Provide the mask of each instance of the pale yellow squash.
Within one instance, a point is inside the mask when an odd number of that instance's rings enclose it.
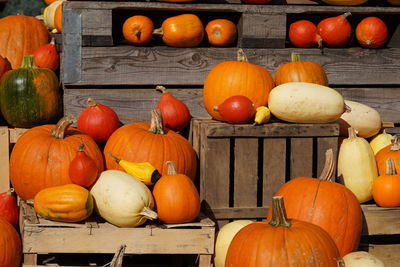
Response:
[[[43,22],[46,27],[54,33],[58,33],[57,32],[54,21],[55,13],[55,12],[57,8],[64,0],[58,0],[53,2],[49,5],[43,10]]]
[[[385,267],[386,265],[379,259],[375,256],[367,252],[363,251],[358,251],[356,252],[352,252],[348,254],[343,257],[343,260],[345,264],[345,267]]]
[[[377,134],[381,129],[382,125],[382,121],[379,112],[373,108],[369,106],[355,101],[345,100],[345,104],[349,107],[349,110],[342,114],[338,121],[340,126],[340,130],[341,136],[348,136],[348,128],[352,127],[356,130],[359,137],[368,138]]]
[[[339,119],[345,110],[344,100],[341,94],[331,88],[313,83],[297,82],[292,82],[288,83],[285,83],[273,88],[269,95],[268,106],[272,114],[279,119],[290,122],[301,123],[322,123],[333,122]]]
[[[375,155],[383,148],[387,146],[392,144],[392,141],[394,138],[395,137],[390,134],[386,133],[385,129],[383,132],[373,137],[370,142],[370,145]]]
[[[378,177],[377,167],[373,151],[366,139],[357,136],[353,128],[349,128],[349,137],[343,140],[339,150],[338,163],[338,176],[342,177],[345,186],[351,190],[356,196],[360,203],[368,201],[372,199],[372,188],[374,180]]]

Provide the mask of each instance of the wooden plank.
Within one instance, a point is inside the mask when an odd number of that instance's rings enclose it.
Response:
[[[314,159],[317,159],[317,167],[316,178],[317,176],[318,178],[322,171],[325,164],[325,153],[328,149],[332,149],[333,150],[334,160],[336,161],[338,153],[338,137],[319,137],[321,138],[317,138],[317,155],[314,156]],[[335,175],[336,173],[336,169],[335,167],[334,174]]]
[[[378,207],[372,203],[368,205],[362,205],[362,208],[366,223],[362,234],[365,235],[389,235],[400,234],[400,207],[394,208],[386,208]]]
[[[266,218],[266,217],[268,210],[268,206],[266,207],[257,207],[253,206],[255,207],[240,207],[242,208],[234,207],[227,208],[217,207],[212,207],[212,211],[215,216],[215,218],[219,220],[226,219],[249,219]]]
[[[29,129],[23,128],[9,128],[9,135],[10,141],[9,141],[11,144],[16,143],[18,139],[22,134],[28,130]]]
[[[212,267],[213,265],[212,263],[213,255],[199,255],[199,265],[197,266],[202,267]]]
[[[258,138],[235,138],[234,157],[234,189],[233,187],[234,200],[233,202],[235,207],[257,207],[257,200],[258,168]]]
[[[309,177],[313,177],[313,138],[291,138],[290,168],[290,179],[302,176]]]
[[[4,192],[8,191],[10,187],[9,172],[9,132],[8,127],[2,127],[4,126],[0,127],[0,192]]]
[[[378,258],[384,262],[385,266],[386,267],[397,267],[399,266],[400,258],[400,244],[361,244],[360,247],[363,250],[367,251]]]
[[[263,206],[269,206],[272,200],[272,198],[281,186],[285,183],[286,179],[286,138],[264,138],[264,145],[263,154],[264,152],[263,163]]]
[[[392,36],[387,45],[389,47],[395,47],[399,48],[400,46],[400,23],[396,28]]]
[[[209,71],[217,64],[223,61],[236,59],[237,48],[191,48],[151,47],[138,47],[126,45],[111,47],[81,47],[81,66],[76,66],[81,74],[81,78],[75,80],[69,79],[64,79],[64,84],[68,86],[75,85],[85,86],[94,85],[136,85],[176,85],[182,84],[196,86],[202,86]],[[365,85],[369,87],[376,85],[389,85],[400,84],[400,49],[393,48],[383,49],[366,49],[355,47],[344,49],[324,49],[323,55],[319,49],[244,49],[250,62],[264,66],[273,74],[280,65],[288,62],[292,52],[297,52],[301,55],[302,59],[317,62],[325,69],[331,86],[344,86]],[[77,57],[76,53],[64,54],[64,59],[71,61],[71,57]]]
[[[113,41],[112,14],[112,10],[111,9],[107,10],[85,10],[82,14],[82,34],[82,46],[97,46],[99,45],[104,46],[109,46],[114,45]]]

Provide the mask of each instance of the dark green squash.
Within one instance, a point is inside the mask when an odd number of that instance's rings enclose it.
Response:
[[[4,74],[0,81],[0,110],[8,124],[15,127],[32,127],[57,121],[62,116],[61,94],[58,79],[54,72],[48,69],[36,67],[33,62],[33,55],[24,56],[21,67],[17,69]]]

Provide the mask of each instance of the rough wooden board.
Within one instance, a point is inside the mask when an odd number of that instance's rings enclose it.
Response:
[[[387,45],[389,47],[398,47],[396,48],[400,47],[400,24],[399,24],[393,34]]]
[[[337,155],[338,151],[338,137],[320,137],[322,138],[317,138],[317,155],[314,156],[314,159],[318,159],[317,163],[317,167],[316,178],[317,176],[318,178],[322,171],[325,164],[325,153],[328,149],[332,149],[334,157],[335,163],[336,164]],[[334,174],[335,175],[336,173],[336,169],[335,167]]]
[[[313,177],[313,138],[291,138],[291,144],[290,151],[291,149],[290,160],[290,179],[291,179],[303,176],[308,177]]]
[[[367,223],[367,227],[363,229],[363,235],[385,235],[400,234],[400,208],[386,208],[378,207],[374,204],[370,205],[362,205],[363,214]]]
[[[81,47],[81,68],[75,70],[80,73],[80,78],[75,80],[64,80],[66,85],[129,85],[133,86],[148,85],[177,85],[202,86],[209,71],[217,64],[223,61],[236,59],[237,48],[187,48],[155,47],[137,47],[126,45],[111,47]],[[389,85],[400,84],[400,49],[368,49],[358,48],[336,49],[324,49],[323,55],[319,49],[291,49],[244,49],[250,62],[264,66],[273,74],[280,65],[289,61],[291,53],[295,51],[301,55],[302,59],[317,62],[325,69],[331,86],[344,86],[365,85],[369,87],[376,85]],[[63,57],[67,60],[74,55],[71,53]]]
[[[267,213],[268,211],[268,207],[257,207],[253,206],[255,207],[233,207],[227,208],[217,207],[213,207],[212,210],[215,216],[218,220],[229,219],[259,219],[266,218]]]
[[[10,187],[9,172],[9,132],[8,127],[0,127],[0,192],[4,192],[8,191]]]

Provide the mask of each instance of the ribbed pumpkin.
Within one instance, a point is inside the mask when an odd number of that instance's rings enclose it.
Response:
[[[395,170],[396,168],[397,173],[400,173],[400,141],[399,136],[396,135],[394,138],[393,143],[381,149],[375,156],[376,161],[379,175],[382,175],[386,173],[386,162],[388,158],[392,158],[394,162]]]
[[[13,70],[21,66],[23,56],[31,54],[38,48],[48,43],[50,38],[50,36],[45,26],[36,18],[28,16],[16,15],[18,16],[10,16],[0,19],[0,55],[7,58],[11,62]]]
[[[34,198],[34,208],[37,214],[49,220],[64,222],[76,222],[81,221],[89,217],[93,211],[93,198],[89,191],[83,187],[75,184],[66,184],[66,185],[50,187],[44,189],[38,192]]]
[[[282,196],[274,196],[272,203],[272,219],[269,221],[258,222],[252,223],[242,228],[234,237],[228,249],[225,266],[228,267],[263,267],[268,266],[291,267],[309,266],[318,267],[338,267],[337,261],[340,257],[339,252],[334,242],[327,232],[318,226],[310,223],[294,219],[289,220],[286,215]]]
[[[305,82],[314,83],[326,86],[328,86],[328,79],[324,69],[317,63],[310,61],[300,61],[300,55],[296,53],[291,53],[291,62],[281,65],[275,73],[274,79],[275,81],[275,85],[277,86],[284,83],[291,82]]]
[[[362,218],[361,207],[356,197],[351,191],[341,184],[334,182],[334,177],[335,167],[332,149],[326,151],[326,160],[324,168],[319,179],[307,177],[301,177],[290,180],[279,189],[276,195],[285,197],[285,205],[288,217],[291,218],[308,222],[315,224],[327,231],[335,242],[339,250],[341,257],[357,249],[362,228]],[[271,209],[269,212],[269,218],[271,218]]]
[[[22,247],[21,240],[19,235],[13,226],[7,221],[3,218],[0,218],[0,266],[5,267],[20,267],[21,260],[22,256]]]
[[[255,109],[260,106],[265,106],[268,101],[268,97],[270,92],[274,86],[274,81],[268,70],[259,65],[249,63],[247,58],[243,50],[239,48],[237,55],[237,61],[225,61],[218,64],[212,68],[205,79],[203,91],[203,103],[208,113],[216,120],[223,120],[223,117],[216,111],[212,108],[221,104],[229,97],[236,95],[242,95],[248,97],[254,104]]]
[[[2,78],[0,82],[0,109],[6,121],[11,125],[15,127],[31,127],[54,122],[61,117],[62,109],[61,99],[62,97],[58,80],[54,72],[48,69],[38,68],[33,64],[33,55],[25,56],[21,68],[7,72]]]
[[[151,123],[140,122],[127,124],[116,130],[109,138],[104,149],[104,154],[106,161],[106,165],[107,169],[113,169],[122,170],[118,163],[110,156],[109,152],[112,152],[114,155],[127,161],[136,162],[149,162],[163,175],[167,174],[168,168],[164,163],[167,161],[172,161],[176,164],[177,172],[188,176],[193,180],[196,174],[197,162],[195,151],[189,142],[185,138],[173,131],[168,129],[163,129],[163,124],[160,110],[154,110],[150,113],[152,114]]]
[[[26,131],[17,141],[12,151],[10,159],[10,177],[15,190],[21,199],[32,199],[41,190],[48,187],[62,185],[71,183],[68,171],[69,165],[75,156],[77,147],[84,142],[85,146],[85,151],[95,162],[100,172],[104,169],[103,157],[99,148],[92,138],[84,134],[73,128],[67,128],[73,123],[74,119],[70,116],[66,116],[59,121],[57,125],[46,125],[35,127]]]
[[[156,183],[153,190],[153,194],[156,204],[158,217],[162,222],[169,223],[184,223],[193,221],[199,215],[200,209],[200,200],[198,191],[190,178],[186,175],[177,173],[175,164],[171,161],[167,161],[168,169],[167,175],[163,175]]]

